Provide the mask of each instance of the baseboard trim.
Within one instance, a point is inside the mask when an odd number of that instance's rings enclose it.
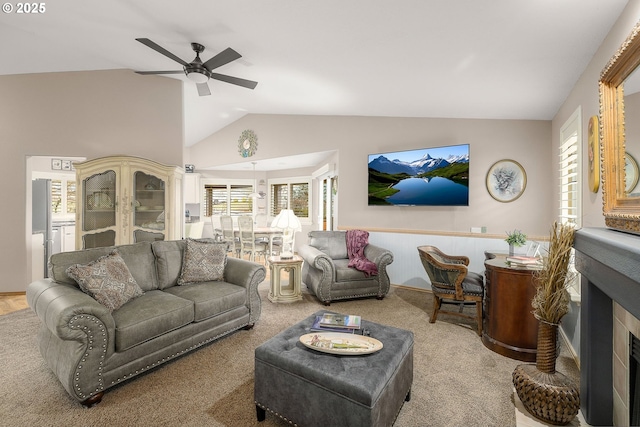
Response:
[[[558,328],[561,336],[565,344],[576,364],[579,370],[580,368],[580,359],[578,355],[572,345],[568,337],[562,328]],[[391,287],[415,291],[418,291],[432,294],[432,290],[428,289],[420,288],[402,285],[391,284]]]
[[[578,370],[580,370],[580,360],[578,355],[575,351],[568,337],[565,333],[563,329],[561,327],[559,328],[560,334],[565,343],[567,348],[571,354],[577,366]]]
[[[423,292],[428,293],[432,293],[432,290],[430,289],[421,288],[410,286],[405,285],[401,285],[391,284],[390,286],[394,288],[410,290],[415,291]]]
[[[17,296],[26,295],[26,292],[24,291],[20,292],[0,292],[0,297],[5,296]]]

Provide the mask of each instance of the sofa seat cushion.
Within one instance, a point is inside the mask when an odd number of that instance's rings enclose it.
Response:
[[[247,290],[243,287],[221,281],[209,282],[194,283],[167,288],[165,292],[193,302],[195,307],[194,321],[197,322],[209,318],[247,304]]]
[[[348,267],[349,261],[348,257],[344,259],[334,259],[333,262],[335,267],[336,275],[335,282],[350,282],[360,280],[371,280],[371,277],[367,277],[364,272],[358,270],[352,267]]]
[[[193,302],[159,290],[152,290],[131,301],[112,313],[116,325],[115,340],[115,350],[119,352],[124,351],[130,348],[193,322],[194,318]]]

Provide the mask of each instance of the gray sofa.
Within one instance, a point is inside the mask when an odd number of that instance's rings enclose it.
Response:
[[[297,253],[304,259],[302,270],[302,281],[327,307],[332,301],[339,300],[374,296],[381,300],[389,292],[390,282],[386,267],[393,262],[393,255],[391,251],[371,244],[366,245],[364,249],[364,255],[377,266],[378,271],[377,275],[368,276],[363,272],[348,266],[349,262],[345,231],[310,231],[308,235],[308,243],[300,246]]]
[[[249,329],[260,319],[261,303],[257,290],[258,284],[264,280],[266,271],[263,265],[229,257],[224,267],[224,281],[214,281],[177,285],[181,272],[186,241],[156,241],[117,246],[117,250],[133,277],[144,293],[112,311],[81,290],[76,282],[67,273],[67,267],[76,264],[86,264],[110,253],[114,248],[99,248],[55,254],[49,259],[50,278],[32,282],[27,288],[27,301],[42,322],[38,337],[40,352],[65,389],[72,397],[87,407],[100,402],[105,390],[242,328]]]

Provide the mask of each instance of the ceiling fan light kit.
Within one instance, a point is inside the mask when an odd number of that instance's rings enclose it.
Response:
[[[188,79],[196,84],[198,92],[200,96],[206,96],[211,94],[210,90],[207,83],[209,79],[217,80],[251,89],[256,88],[257,82],[212,72],[212,70],[240,58],[242,56],[230,47],[214,56],[207,61],[203,63],[198,55],[206,49],[202,44],[196,43],[191,43],[192,49],[196,52],[196,56],[192,62],[188,63],[149,39],[143,38],[137,38],[136,40],[150,48],[179,63],[183,66],[183,71],[136,71],[136,73],[144,75],[161,74],[180,74],[184,72]]]

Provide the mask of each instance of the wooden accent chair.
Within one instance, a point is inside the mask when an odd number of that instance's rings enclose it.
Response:
[[[445,313],[477,321],[477,332],[480,337],[482,333],[484,283],[482,275],[468,271],[469,257],[462,256],[447,255],[434,246],[418,246],[419,256],[431,282],[434,301],[433,312],[429,323],[435,323],[439,312]],[[476,317],[462,313],[462,305],[468,302],[475,302],[476,308]],[[461,306],[459,311],[449,311],[441,310],[443,299],[445,303],[457,303]]]

